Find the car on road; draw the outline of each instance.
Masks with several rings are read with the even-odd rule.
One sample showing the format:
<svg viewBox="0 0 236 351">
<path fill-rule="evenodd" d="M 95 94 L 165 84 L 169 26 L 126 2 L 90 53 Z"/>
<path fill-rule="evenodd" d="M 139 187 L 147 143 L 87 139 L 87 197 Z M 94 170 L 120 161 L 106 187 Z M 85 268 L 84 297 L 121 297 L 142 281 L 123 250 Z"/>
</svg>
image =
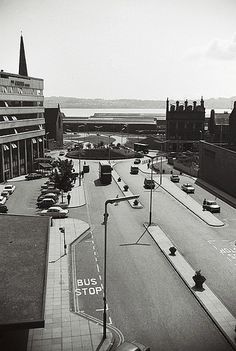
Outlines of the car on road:
<svg viewBox="0 0 236 351">
<path fill-rule="evenodd" d="M 5 196 L 0 196 L 0 206 L 5 204 L 5 203 L 7 199 Z"/>
<path fill-rule="evenodd" d="M 50 198 L 56 201 L 58 200 L 58 194 L 52 193 L 46 193 L 48 194 L 40 195 L 38 196 L 37 201 L 38 202 L 42 201 L 43 199 Z"/>
<path fill-rule="evenodd" d="M 220 206 L 215 202 L 217 201 L 211 200 L 206 200 L 204 204 L 203 202 L 203 209 L 211 212 L 212 213 L 220 213 Z"/>
<path fill-rule="evenodd" d="M 149 189 L 153 189 L 155 188 L 155 184 L 154 180 L 145 178 L 144 183 L 144 188 Z"/>
<path fill-rule="evenodd" d="M 8 209 L 6 205 L 0 205 L 0 213 L 7 213 L 8 211 Z"/>
<path fill-rule="evenodd" d="M 3 190 L 1 193 L 1 196 L 6 197 L 4 198 L 8 199 L 10 195 L 8 191 L 7 190 Z"/>
<path fill-rule="evenodd" d="M 38 179 L 42 178 L 42 175 L 38 173 L 30 173 L 26 175 L 25 178 L 27 180 L 31 180 Z"/>
<path fill-rule="evenodd" d="M 137 158 L 134 160 L 134 164 L 140 164 L 141 162 L 141 160 Z"/>
<path fill-rule="evenodd" d="M 42 209 L 47 209 L 53 206 L 54 204 L 55 206 L 56 201 L 54 199 L 50 198 L 46 198 L 42 199 L 43 200 L 37 202 L 37 206 Z"/>
<path fill-rule="evenodd" d="M 130 174 L 138 174 L 139 172 L 139 167 L 137 166 L 131 166 L 130 170 Z"/>
<path fill-rule="evenodd" d="M 59 156 L 64 156 L 65 154 L 65 152 L 64 151 L 60 151 L 59 154 Z"/>
<path fill-rule="evenodd" d="M 52 206 L 46 210 L 42 210 L 40 213 L 41 216 L 51 216 L 53 218 L 64 218 L 68 216 L 69 211 L 66 209 L 62 209 L 61 207 L 57 206 Z"/>
<path fill-rule="evenodd" d="M 60 190 L 56 188 L 49 188 L 45 189 L 41 189 L 41 195 L 44 195 L 48 193 L 54 193 L 59 195 L 60 194 Z"/>
<path fill-rule="evenodd" d="M 193 193 L 195 192 L 195 188 L 190 184 L 186 183 L 182 185 L 181 188 L 182 190 L 189 194 L 189 193 Z"/>
<path fill-rule="evenodd" d="M 176 183 L 180 181 L 180 179 L 178 175 L 176 175 L 172 174 L 170 177 L 170 179 L 171 181 Z"/>
<path fill-rule="evenodd" d="M 150 351 L 150 348 L 146 346 L 135 341 L 131 342 L 124 342 L 119 346 L 116 349 L 116 351 Z"/>
<path fill-rule="evenodd" d="M 16 187 L 13 185 L 8 185 L 4 186 L 3 192 L 4 191 L 8 191 L 9 194 L 12 194 L 14 191 Z"/>
</svg>

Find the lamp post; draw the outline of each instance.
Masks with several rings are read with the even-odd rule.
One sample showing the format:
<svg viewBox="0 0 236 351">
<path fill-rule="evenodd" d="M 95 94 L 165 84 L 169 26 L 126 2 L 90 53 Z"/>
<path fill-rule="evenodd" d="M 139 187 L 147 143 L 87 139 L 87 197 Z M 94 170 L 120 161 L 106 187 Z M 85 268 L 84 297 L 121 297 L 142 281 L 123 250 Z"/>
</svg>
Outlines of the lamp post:
<svg viewBox="0 0 236 351">
<path fill-rule="evenodd" d="M 98 131 L 104 126 L 95 126 L 95 127 L 97 130 Z M 98 136 L 97 141 L 98 139 L 97 143 L 98 145 L 99 141 L 99 134 L 97 131 L 97 138 Z"/>
<path fill-rule="evenodd" d="M 59 229 L 62 234 L 63 232 L 63 236 L 64 248 L 64 255 L 68 254 L 66 252 L 67 244 L 66 246 L 65 235 L 65 227 L 60 227 Z"/>
<path fill-rule="evenodd" d="M 156 156 L 145 155 L 151 159 L 151 182 L 150 197 L 149 212 L 149 219 L 148 226 L 151 226 L 152 220 L 152 192 L 153 188 L 152 190 L 153 178 L 153 162 L 154 158 L 158 157 L 155 155 Z"/>
<path fill-rule="evenodd" d="M 82 124 L 78 126 L 78 131 L 79 129 L 79 128 L 84 127 L 84 144 L 85 142 L 85 124 Z"/>
<path fill-rule="evenodd" d="M 108 143 L 108 152 L 109 164 L 110 162 L 110 139 L 111 135 L 109 135 L 108 138 L 109 138 Z"/>
<path fill-rule="evenodd" d="M 106 265 L 107 259 L 107 223 L 108 215 L 107 208 L 108 204 L 112 204 L 124 201 L 126 201 L 138 198 L 140 196 L 138 195 L 133 195 L 131 196 L 123 197 L 110 199 L 106 200 L 105 203 L 104 223 L 105 228 L 104 239 L 104 285 L 103 300 L 104 304 L 103 313 L 103 339 L 106 339 L 106 326 L 107 322 L 106 309 L 106 295 L 107 286 L 106 281 L 107 263 Z"/>
</svg>

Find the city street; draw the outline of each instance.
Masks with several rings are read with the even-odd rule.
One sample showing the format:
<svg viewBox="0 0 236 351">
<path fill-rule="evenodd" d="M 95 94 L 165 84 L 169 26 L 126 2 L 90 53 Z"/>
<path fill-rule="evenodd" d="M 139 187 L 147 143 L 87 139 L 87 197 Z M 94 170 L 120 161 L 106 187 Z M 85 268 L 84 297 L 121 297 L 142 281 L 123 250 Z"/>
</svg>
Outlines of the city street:
<svg viewBox="0 0 236 351">
<path fill-rule="evenodd" d="M 144 209 L 134 210 L 126 203 L 121 203 L 117 206 L 109 205 L 107 274 L 108 322 L 120 329 L 126 340 L 136 340 L 148 345 L 154 350 L 201 350 L 204 343 L 204 350 L 230 350 L 231 348 L 216 327 L 152 240 L 147 232 L 139 243 L 148 245 L 129 245 L 135 243 L 144 231 L 143 223 L 148 221 L 150 191 L 143 188 L 144 175 L 140 174 L 133 176 L 129 174 L 130 166 L 133 161 L 122 161 L 116 166 L 116 170 L 134 193 L 139 193 Z M 224 228 L 214 228 L 208 226 L 159 187 L 153 193 L 153 222 L 157 223 L 173 242 L 193 268 L 201 269 L 207 279 L 207 283 L 226 305 L 232 313 L 236 314 L 234 305 L 235 283 L 232 278 L 235 267 L 233 260 L 229 261 L 226 250 L 224 254 L 220 250 L 222 243 L 227 247 L 233 239 L 233 221 L 229 222 L 226 234 Z M 114 181 L 109 186 L 100 186 L 98 180 L 98 162 L 88 161 L 90 173 L 85 175 L 84 182 L 87 205 L 82 207 L 70 209 L 70 217 L 84 220 L 90 224 L 91 232 L 82 242 L 77 242 L 72 251 L 72 258 L 75 264 L 74 279 L 74 292 L 77 303 L 77 311 L 83 312 L 101 320 L 103 305 L 102 296 L 103 276 L 104 230 L 103 222 L 104 204 L 107 199 L 122 195 Z M 25 181 L 15 182 L 16 190 L 8 201 L 9 213 L 35 214 L 35 203 L 44 179 L 33 181 Z M 233 211 L 225 204 L 220 215 L 227 219 L 233 217 Z M 197 188 L 195 196 L 202 197 Z M 160 176 L 155 176 L 157 182 Z"/>
</svg>

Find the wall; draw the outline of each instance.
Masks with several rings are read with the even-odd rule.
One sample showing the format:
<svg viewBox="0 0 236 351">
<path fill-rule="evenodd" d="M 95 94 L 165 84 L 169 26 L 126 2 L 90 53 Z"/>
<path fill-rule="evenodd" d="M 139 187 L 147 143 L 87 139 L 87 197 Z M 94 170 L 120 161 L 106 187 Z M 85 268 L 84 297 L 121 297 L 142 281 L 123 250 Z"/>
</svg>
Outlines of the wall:
<svg viewBox="0 0 236 351">
<path fill-rule="evenodd" d="M 199 150 L 199 178 L 232 196 L 236 197 L 236 189 L 235 185 L 236 175 L 236 152 L 234 151 L 228 150 L 222 147 L 202 141 L 200 141 Z"/>
</svg>

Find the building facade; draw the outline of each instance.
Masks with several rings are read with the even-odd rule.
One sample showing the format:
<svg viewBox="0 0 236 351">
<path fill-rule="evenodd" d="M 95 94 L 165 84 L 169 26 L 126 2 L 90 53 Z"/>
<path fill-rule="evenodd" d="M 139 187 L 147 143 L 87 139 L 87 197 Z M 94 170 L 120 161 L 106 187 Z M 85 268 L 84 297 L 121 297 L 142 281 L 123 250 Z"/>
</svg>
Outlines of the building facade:
<svg viewBox="0 0 236 351">
<path fill-rule="evenodd" d="M 45 122 L 46 142 L 46 146 L 48 149 L 59 148 L 63 147 L 63 123 L 64 113 L 61 112 L 59 104 L 57 108 L 45 108 L 45 114 L 44 112 Z"/>
<path fill-rule="evenodd" d="M 43 157 L 44 153 L 44 145 L 45 125 L 43 101 L 44 103 L 43 90 L 44 84 L 43 79 L 30 77 L 27 74 L 27 69 L 24 51 L 23 39 L 21 35 L 19 74 L 8 73 L 2 70 L 0 73 L 0 182 L 4 182 L 10 179 L 27 173 L 32 171 L 33 161 L 36 158 Z"/>
<path fill-rule="evenodd" d="M 204 138 L 205 111 L 204 102 L 202 97 L 199 106 L 195 100 L 192 105 L 188 105 L 187 99 L 182 105 L 177 100 L 175 105 L 171 104 L 169 107 L 169 101 L 167 98 L 166 109 L 166 134 L 167 146 L 169 151 L 179 151 L 194 150 L 194 143 L 199 140 Z"/>
<path fill-rule="evenodd" d="M 211 110 L 210 119 L 209 117 L 208 126 L 208 136 L 207 141 L 221 144 L 222 145 L 224 143 L 228 144 L 229 140 L 229 118 L 230 114 L 228 112 L 220 113 L 215 113 L 215 110 Z"/>
</svg>

